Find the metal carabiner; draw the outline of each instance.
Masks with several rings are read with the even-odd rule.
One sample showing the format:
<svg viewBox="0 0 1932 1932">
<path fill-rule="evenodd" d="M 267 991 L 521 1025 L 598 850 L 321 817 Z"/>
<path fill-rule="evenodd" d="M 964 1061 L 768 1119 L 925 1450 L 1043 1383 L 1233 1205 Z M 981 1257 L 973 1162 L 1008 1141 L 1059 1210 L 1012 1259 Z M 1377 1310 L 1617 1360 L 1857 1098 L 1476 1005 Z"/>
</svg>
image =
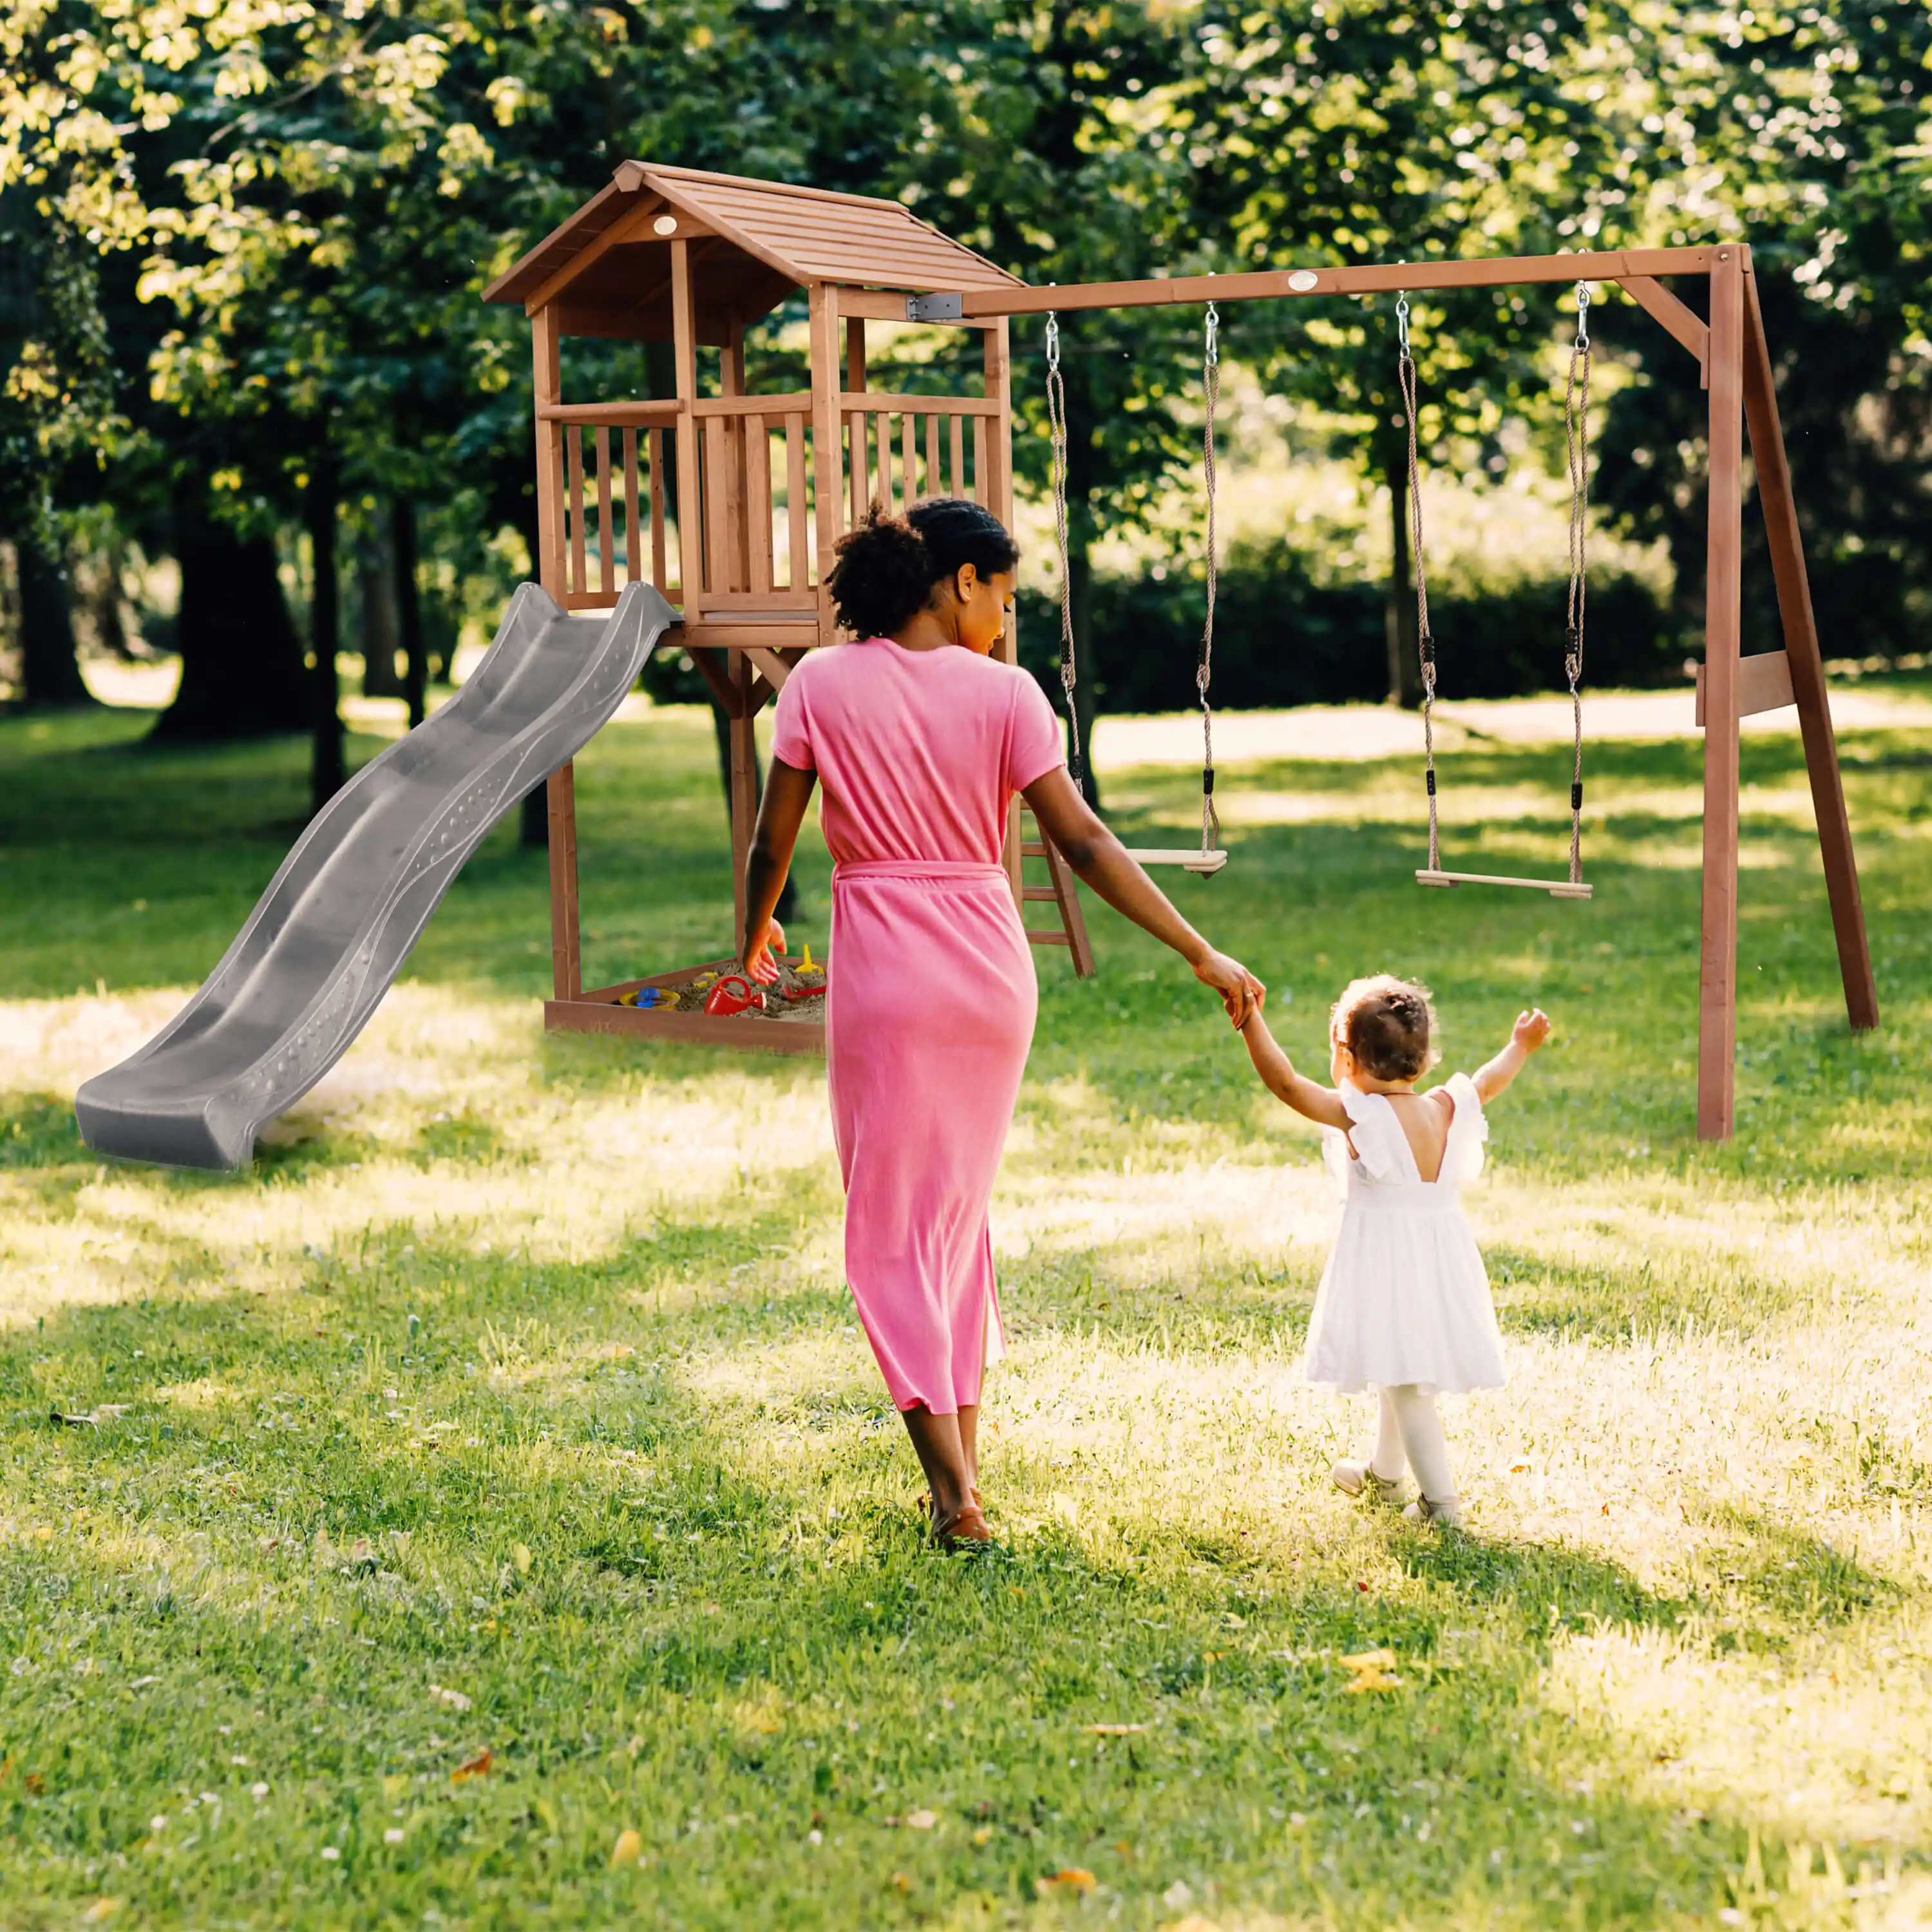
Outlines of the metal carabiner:
<svg viewBox="0 0 1932 1932">
<path fill-rule="evenodd" d="M 1048 367 L 1049 370 L 1058 370 L 1060 361 L 1060 332 L 1056 313 L 1049 311 L 1046 318 L 1045 340 Z"/>
<path fill-rule="evenodd" d="M 1218 329 L 1220 320 L 1215 304 L 1210 300 L 1206 307 L 1204 359 L 1205 366 L 1211 368 L 1218 364 Z"/>
<path fill-rule="evenodd" d="M 1575 340 L 1576 347 L 1581 350 L 1588 350 L 1590 346 L 1590 338 L 1588 328 L 1588 313 L 1592 300 L 1587 284 L 1580 280 L 1576 285 L 1577 324 Z"/>
<path fill-rule="evenodd" d="M 1410 347 L 1409 322 L 1410 307 L 1406 291 L 1399 291 L 1396 313 L 1399 349 L 1403 357 L 1408 356 Z"/>
</svg>

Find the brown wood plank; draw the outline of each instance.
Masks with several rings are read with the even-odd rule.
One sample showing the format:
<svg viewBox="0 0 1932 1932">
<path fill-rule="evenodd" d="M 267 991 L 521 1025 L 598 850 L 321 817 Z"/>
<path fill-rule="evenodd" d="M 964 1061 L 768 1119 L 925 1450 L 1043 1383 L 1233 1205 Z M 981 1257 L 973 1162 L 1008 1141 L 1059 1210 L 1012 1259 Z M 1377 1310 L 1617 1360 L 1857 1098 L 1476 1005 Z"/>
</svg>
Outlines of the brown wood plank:
<svg viewBox="0 0 1932 1932">
<path fill-rule="evenodd" d="M 848 318 L 845 326 L 845 393 L 840 397 L 842 404 L 850 406 L 849 397 L 862 395 L 866 388 L 867 336 L 864 318 L 854 314 Z"/>
<path fill-rule="evenodd" d="M 687 615 L 700 618 L 721 610 L 737 615 L 759 610 L 796 614 L 810 608 L 810 592 L 800 593 L 785 589 L 759 592 L 744 591 L 706 592 L 688 601 Z"/>
<path fill-rule="evenodd" d="M 1623 281 L 1638 277 L 1707 273 L 1712 266 L 1713 248 L 1694 247 L 1450 261 L 1270 271 L 1252 273 L 963 291 L 964 315 L 983 317 L 1090 309 L 1353 294 L 1570 281 Z M 1289 286 L 1296 277 L 1310 278 L 1304 287 Z"/>
<path fill-rule="evenodd" d="M 753 592 L 770 592 L 775 586 L 771 440 L 768 419 L 758 416 L 746 420 L 746 459 L 749 488 L 747 517 L 750 556 L 750 584 Z"/>
<path fill-rule="evenodd" d="M 730 673 L 728 661 L 712 647 L 699 642 L 694 633 L 695 627 L 685 627 L 686 650 L 728 717 L 734 716 L 742 698 Z"/>
<path fill-rule="evenodd" d="M 1050 884 L 1046 896 L 1055 902 L 1071 952 L 1076 977 L 1094 977 L 1098 968 L 1078 895 L 1078 884 L 1070 867 L 1057 846 L 1040 830 L 1039 840 L 1049 874 Z"/>
<path fill-rule="evenodd" d="M 642 542 L 638 433 L 634 428 L 622 431 L 622 447 L 626 580 L 629 584 L 641 580 L 641 545 Z"/>
<path fill-rule="evenodd" d="M 648 432 L 652 584 L 662 592 L 669 588 L 666 554 L 664 432 L 654 428 Z"/>
<path fill-rule="evenodd" d="M 776 650 L 813 646 L 822 641 L 820 623 L 800 618 L 791 622 L 737 622 L 726 618 L 686 622 L 680 635 L 687 649 L 694 650 L 700 646 L 742 650 L 753 646 Z"/>
<path fill-rule="evenodd" d="M 776 414 L 788 410 L 808 408 L 812 399 L 810 391 L 785 391 L 750 395 L 734 389 L 718 397 L 700 398 L 692 406 L 692 412 L 700 417 L 742 418 L 753 414 Z"/>
<path fill-rule="evenodd" d="M 909 392 L 856 392 L 842 394 L 839 400 L 842 408 L 862 407 L 897 413 L 909 411 L 941 416 L 998 417 L 1000 406 L 995 399 L 986 397 L 962 397 Z"/>
<path fill-rule="evenodd" d="M 553 1000 L 544 1003 L 544 1029 L 645 1039 L 660 1039 L 679 1043 L 798 1055 L 824 1054 L 825 1030 L 823 1022 L 790 1021 L 782 1022 L 628 1007 L 605 1001 Z"/>
<path fill-rule="evenodd" d="M 731 568 L 730 551 L 730 519 L 728 506 L 729 466 L 726 448 L 726 425 L 715 417 L 704 427 L 702 482 L 705 548 L 705 580 L 707 593 L 741 588 Z"/>
<path fill-rule="evenodd" d="M 599 587 L 604 592 L 614 596 L 616 591 L 616 561 L 612 517 L 613 495 L 611 473 L 610 430 L 601 426 L 595 430 L 595 453 L 599 521 L 598 532 Z"/>
<path fill-rule="evenodd" d="M 982 500 L 1010 531 L 1014 525 L 1014 509 L 1011 454 L 1011 388 L 1012 371 L 1009 328 L 1004 326 L 984 338 L 987 394 L 999 405 L 997 418 L 989 427 L 989 456 L 992 472 L 988 480 L 988 494 Z"/>
<path fill-rule="evenodd" d="M 872 416 L 876 460 L 872 501 L 880 506 L 884 514 L 891 514 L 893 500 L 892 446 L 890 417 L 882 413 Z"/>
<path fill-rule="evenodd" d="M 572 424 L 565 430 L 567 470 L 567 514 L 569 535 L 569 588 L 580 593 L 588 590 L 584 526 L 584 482 L 581 428 Z"/>
<path fill-rule="evenodd" d="M 562 432 L 560 427 L 542 419 L 544 406 L 556 404 L 561 390 L 559 343 L 554 310 L 546 305 L 532 316 L 533 389 L 538 418 L 536 427 L 538 556 L 532 561 L 542 586 L 554 597 L 560 597 L 568 588 L 564 549 L 564 480 Z"/>
<path fill-rule="evenodd" d="M 926 475 L 925 494 L 932 496 L 942 496 L 946 494 L 940 459 L 940 416 L 929 413 L 926 418 Z"/>
<path fill-rule="evenodd" d="M 806 454 L 803 417 L 794 412 L 784 418 L 786 480 L 788 548 L 788 586 L 795 592 L 802 590 L 811 581 L 806 477 Z"/>
<path fill-rule="evenodd" d="M 1784 708 L 1796 704 L 1788 652 L 1781 650 L 1742 656 L 1738 666 L 1738 710 L 1741 717 Z M 1700 729 L 1706 722 L 1705 668 L 1700 664 L 1695 668 L 1694 722 Z"/>
<path fill-rule="evenodd" d="M 907 321 L 906 304 L 909 291 L 846 288 L 842 289 L 840 299 L 842 314 L 898 322 Z M 964 317 L 952 320 L 920 326 L 970 330 L 985 327 L 990 318 Z M 919 292 L 931 292 L 957 286 L 943 275 L 920 286 Z"/>
<path fill-rule="evenodd" d="M 734 654 L 731 666 L 733 682 L 740 697 L 739 712 L 730 723 L 730 821 L 734 914 L 734 945 L 742 944 L 747 913 L 747 870 L 751 842 L 758 809 L 755 742 L 755 705 L 752 700 L 754 668 L 742 655 Z"/>
<path fill-rule="evenodd" d="M 705 587 L 699 436 L 694 423 L 687 421 L 674 434 L 677 484 L 676 501 L 680 586 L 687 597 Z M 679 237 L 670 242 L 674 367 L 677 398 L 688 406 L 697 400 L 696 348 L 688 243 Z"/>
<path fill-rule="evenodd" d="M 916 416 L 908 409 L 902 416 L 902 508 L 908 512 L 920 494 L 917 488 Z"/>
<path fill-rule="evenodd" d="M 658 400 L 622 400 L 605 402 L 566 404 L 555 402 L 538 404 L 537 413 L 541 419 L 549 422 L 615 426 L 638 426 L 676 421 L 683 406 L 674 399 Z"/>
<path fill-rule="evenodd" d="M 1711 272 L 1708 432 L 1708 532 L 1706 586 L 1706 700 L 1697 1131 L 1700 1139 L 1727 1139 L 1734 1130 L 1738 795 L 1738 663 L 1740 648 L 1743 389 L 1744 278 L 1740 248 L 1717 250 Z"/>
<path fill-rule="evenodd" d="M 567 761 L 550 776 L 546 787 L 551 911 L 554 989 L 557 999 L 574 998 L 581 986 L 580 953 L 573 765 Z"/>
<path fill-rule="evenodd" d="M 651 236 L 650 223 L 664 206 L 660 196 L 648 196 L 637 206 L 625 209 L 607 223 L 583 246 L 556 268 L 526 298 L 526 310 L 534 311 L 554 300 L 566 288 L 614 247 Z"/>
<path fill-rule="evenodd" d="M 1700 365 L 1702 386 L 1708 388 L 1708 330 L 1707 325 L 1676 296 L 1652 278 L 1640 276 L 1630 278 L 1622 284 L 1626 292 L 1696 358 Z"/>
<path fill-rule="evenodd" d="M 970 488 L 964 493 L 983 506 L 987 504 L 986 484 L 988 473 L 988 418 L 977 416 L 973 419 L 973 473 Z"/>
<path fill-rule="evenodd" d="M 782 689 L 789 676 L 792 666 L 775 651 L 761 646 L 744 646 L 744 656 L 762 674 L 773 691 Z"/>
<path fill-rule="evenodd" d="M 949 493 L 956 497 L 962 497 L 967 494 L 964 449 L 964 418 L 956 415 L 950 418 L 949 424 L 950 467 Z"/>
<path fill-rule="evenodd" d="M 1754 277 L 1744 277 L 1744 398 L 1757 483 L 1774 576 L 1791 690 L 1798 713 L 1849 1017 L 1854 1030 L 1876 1027 L 1879 1016 L 1868 934 L 1862 914 L 1861 891 L 1797 513 Z"/>
<path fill-rule="evenodd" d="M 835 634 L 829 593 L 823 588 L 823 579 L 830 568 L 838 529 L 841 494 L 838 351 L 838 290 L 820 284 L 808 291 L 810 355 L 813 386 L 812 461 L 821 635 L 828 641 Z"/>
</svg>

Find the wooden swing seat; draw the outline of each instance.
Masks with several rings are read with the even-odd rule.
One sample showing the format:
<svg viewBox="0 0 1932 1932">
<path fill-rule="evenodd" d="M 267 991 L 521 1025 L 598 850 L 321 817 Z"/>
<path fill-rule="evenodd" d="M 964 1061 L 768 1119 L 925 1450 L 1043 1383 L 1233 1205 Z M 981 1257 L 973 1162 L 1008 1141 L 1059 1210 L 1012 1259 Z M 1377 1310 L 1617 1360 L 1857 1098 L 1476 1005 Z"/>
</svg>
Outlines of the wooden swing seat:
<svg viewBox="0 0 1932 1932">
<path fill-rule="evenodd" d="M 1126 848 L 1126 855 L 1143 866 L 1177 866 L 1202 877 L 1211 876 L 1219 872 L 1228 862 L 1229 854 L 1223 849 Z"/>
<path fill-rule="evenodd" d="M 1588 884 L 1574 884 L 1568 880 L 1552 881 L 1507 876 L 1474 874 L 1419 868 L 1414 874 L 1418 883 L 1427 886 L 1450 889 L 1462 885 L 1490 886 L 1545 891 L 1555 898 L 1590 899 L 1594 890 Z"/>
</svg>

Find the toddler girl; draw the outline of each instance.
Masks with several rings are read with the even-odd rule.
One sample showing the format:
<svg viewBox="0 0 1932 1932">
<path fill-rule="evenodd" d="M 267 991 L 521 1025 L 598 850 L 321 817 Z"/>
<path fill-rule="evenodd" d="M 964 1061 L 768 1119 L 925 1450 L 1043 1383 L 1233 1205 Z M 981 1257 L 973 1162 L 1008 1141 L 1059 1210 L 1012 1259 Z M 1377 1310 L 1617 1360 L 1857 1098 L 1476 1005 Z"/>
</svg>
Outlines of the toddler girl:
<svg viewBox="0 0 1932 1932">
<path fill-rule="evenodd" d="M 1286 1106 L 1324 1127 L 1324 1156 L 1346 1188 L 1343 1218 L 1311 1316 L 1306 1362 L 1310 1380 L 1353 1393 L 1373 1384 L 1379 1394 L 1379 1428 L 1371 1455 L 1336 1463 L 1331 1478 L 1343 1491 L 1391 1504 L 1401 1500 L 1406 1467 L 1414 1469 L 1420 1495 L 1403 1512 L 1409 1521 L 1460 1525 L 1462 1517 L 1434 1396 L 1503 1385 L 1506 1377 L 1498 1331 L 1482 1259 L 1460 1204 L 1458 1188 L 1480 1171 L 1487 1129 L 1484 1106 L 1504 1090 L 1550 1032 L 1540 1010 L 1520 1014 L 1508 1045 L 1473 1077 L 1457 1072 L 1444 1084 L 1418 1095 L 1414 1085 L 1433 1062 L 1433 1017 L 1426 988 L 1384 975 L 1352 981 L 1332 1010 L 1330 1088 L 1298 1075 L 1256 1010 L 1241 1030 L 1261 1079 Z"/>
</svg>

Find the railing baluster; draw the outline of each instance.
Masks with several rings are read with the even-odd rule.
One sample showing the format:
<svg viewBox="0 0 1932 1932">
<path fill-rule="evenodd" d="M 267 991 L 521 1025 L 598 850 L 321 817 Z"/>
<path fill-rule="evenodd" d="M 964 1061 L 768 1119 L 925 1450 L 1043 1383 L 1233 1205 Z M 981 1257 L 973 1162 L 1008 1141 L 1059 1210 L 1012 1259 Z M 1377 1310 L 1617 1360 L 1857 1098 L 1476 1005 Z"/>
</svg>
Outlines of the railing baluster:
<svg viewBox="0 0 1932 1932">
<path fill-rule="evenodd" d="M 570 593 L 582 595 L 587 589 L 584 530 L 584 482 L 581 427 L 573 424 L 566 430 L 568 475 L 566 507 L 569 529 L 571 562 L 568 587 Z"/>
<path fill-rule="evenodd" d="M 957 414 L 950 418 L 950 494 L 958 498 L 966 495 L 964 447 L 964 418 Z"/>
<path fill-rule="evenodd" d="M 622 433 L 626 574 L 627 583 L 636 583 L 641 580 L 640 554 L 641 550 L 638 433 L 634 428 L 626 428 Z"/>
<path fill-rule="evenodd" d="M 600 589 L 603 594 L 615 597 L 616 562 L 613 539 L 610 432 L 607 427 L 598 426 L 594 434 L 598 508 L 598 550 Z"/>
<path fill-rule="evenodd" d="M 789 554 L 788 588 L 796 591 L 805 589 L 811 581 L 808 552 L 807 488 L 807 457 L 802 414 L 791 412 L 785 418 L 785 434 Z"/>
<path fill-rule="evenodd" d="M 655 427 L 648 431 L 652 582 L 661 592 L 668 593 L 670 585 L 667 568 L 665 514 L 666 432 Z"/>
<path fill-rule="evenodd" d="M 773 587 L 772 556 L 772 520 L 770 440 L 765 418 L 754 415 L 746 419 L 744 432 L 748 502 L 747 506 L 750 589 L 755 592 L 770 592 Z"/>
</svg>

